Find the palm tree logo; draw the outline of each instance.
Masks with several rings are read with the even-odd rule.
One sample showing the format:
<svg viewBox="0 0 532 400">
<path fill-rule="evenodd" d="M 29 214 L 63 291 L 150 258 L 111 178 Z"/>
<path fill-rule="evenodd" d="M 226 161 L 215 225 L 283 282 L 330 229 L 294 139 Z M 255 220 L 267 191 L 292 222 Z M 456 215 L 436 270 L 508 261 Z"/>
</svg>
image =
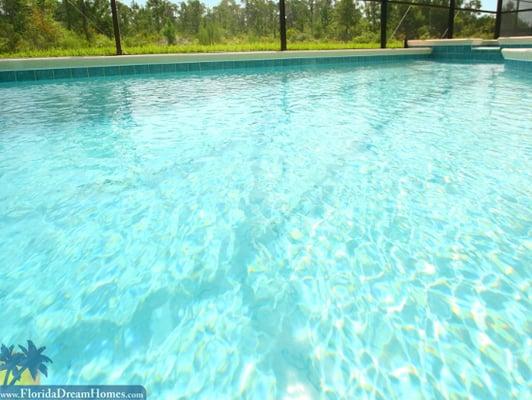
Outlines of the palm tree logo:
<svg viewBox="0 0 532 400">
<path fill-rule="evenodd" d="M 0 372 L 4 371 L 5 377 L 4 375 L 3 385 L 5 386 L 8 384 L 10 376 L 13 376 L 13 383 L 20 378 L 20 373 L 19 366 L 22 362 L 21 354 L 13 352 L 14 346 L 12 345 L 8 347 L 2 344 L 0 348 Z"/>
<path fill-rule="evenodd" d="M 47 363 L 52 363 L 52 360 L 43 353 L 46 347 L 37 348 L 31 340 L 28 340 L 26 347 L 19 345 L 21 352 L 15 352 L 15 347 L 12 345 L 8 347 L 2 344 L 0 348 L 0 377 L 4 374 L 2 386 L 13 385 L 17 383 L 22 384 L 39 384 L 40 380 L 40 373 L 47 377 L 48 371 Z"/>
</svg>

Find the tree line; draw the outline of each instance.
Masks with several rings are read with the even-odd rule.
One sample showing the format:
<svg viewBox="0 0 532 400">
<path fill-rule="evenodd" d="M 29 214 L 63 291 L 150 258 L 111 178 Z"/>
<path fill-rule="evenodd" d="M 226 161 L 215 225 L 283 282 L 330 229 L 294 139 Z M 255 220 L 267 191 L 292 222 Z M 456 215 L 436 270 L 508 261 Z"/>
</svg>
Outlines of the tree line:
<svg viewBox="0 0 532 400">
<path fill-rule="evenodd" d="M 148 0 L 143 6 L 134 2 L 129 5 L 118 2 L 119 22 L 122 38 L 126 46 L 163 45 L 194 43 L 205 45 L 228 42 L 257 42 L 278 40 L 279 30 L 278 2 L 269 0 L 221 0 L 216 6 L 208 7 L 199 0 L 188 0 L 176 3 L 166 0 Z M 113 31 L 109 0 L 0 0 L 0 52 L 12 52 L 29 49 L 74 48 L 112 45 Z M 289 41 L 339 41 L 359 43 L 379 42 L 380 30 L 380 3 L 372 1 L 338 0 L 286 0 L 287 33 Z M 389 4 L 388 23 L 389 35 L 402 40 L 407 34 L 411 38 L 432 38 L 444 36 L 447 28 L 448 10 L 395 4 Z M 462 36 L 477 36 L 490 37 L 493 33 L 494 17 L 473 12 L 457 12 L 455 19 L 455 31 Z M 458 0 L 457 6 L 479 9 L 481 5 L 479 0 L 464 1 Z M 448 6 L 448 0 L 418 0 Z"/>
</svg>

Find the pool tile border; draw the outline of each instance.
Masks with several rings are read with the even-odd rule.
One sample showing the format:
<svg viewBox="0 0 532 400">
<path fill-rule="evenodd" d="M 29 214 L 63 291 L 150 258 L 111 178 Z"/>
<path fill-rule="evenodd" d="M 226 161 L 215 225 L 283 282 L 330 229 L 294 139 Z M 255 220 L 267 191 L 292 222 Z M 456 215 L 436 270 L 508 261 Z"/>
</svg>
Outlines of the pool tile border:
<svg viewBox="0 0 532 400">
<path fill-rule="evenodd" d="M 450 61 L 467 61 L 469 60 L 473 62 L 490 62 L 501 63 L 504 61 L 500 50 L 496 51 L 476 48 L 468 45 L 459 45 L 455 46 L 435 46 L 430 57 L 437 60 Z"/>
<path fill-rule="evenodd" d="M 526 36 L 524 37 L 501 37 L 497 39 L 488 40 L 482 39 L 442 39 L 420 40 L 409 40 L 408 43 L 412 48 L 427 47 L 433 48 L 431 57 L 437 61 L 450 62 L 454 61 L 462 63 L 477 62 L 482 63 L 486 62 L 491 63 L 505 63 L 503 55 L 505 49 L 513 49 L 532 48 L 532 36 Z"/>
<path fill-rule="evenodd" d="M 86 78 L 116 76 L 145 75 L 155 75 L 165 73 L 175 73 L 243 69 L 266 68 L 288 66 L 335 65 L 359 65 L 385 64 L 415 60 L 428 59 L 431 51 L 423 51 L 401 54 L 393 54 L 361 55 L 351 54 L 343 56 L 275 58 L 269 59 L 234 60 L 164 63 L 158 64 L 135 64 L 104 66 L 98 66 L 67 68 L 53 68 L 17 71 L 0 71 L 0 82 L 15 82 L 43 80 L 51 80 L 77 78 Z"/>
</svg>

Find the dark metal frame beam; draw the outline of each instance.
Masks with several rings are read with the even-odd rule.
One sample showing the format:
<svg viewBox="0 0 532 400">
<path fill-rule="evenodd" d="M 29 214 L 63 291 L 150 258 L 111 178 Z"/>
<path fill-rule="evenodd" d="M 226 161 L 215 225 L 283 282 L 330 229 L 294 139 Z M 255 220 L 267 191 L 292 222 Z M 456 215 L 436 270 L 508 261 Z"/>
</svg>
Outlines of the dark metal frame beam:
<svg viewBox="0 0 532 400">
<path fill-rule="evenodd" d="M 122 55 L 121 41 L 120 34 L 117 9 L 116 0 L 110 0 L 112 16 L 113 28 L 116 50 L 116 55 Z"/>
<path fill-rule="evenodd" d="M 528 12 L 532 11 L 532 8 L 527 8 L 529 9 L 512 10 L 508 11 L 503 11 L 500 13 L 504 14 L 508 14 L 524 12 Z"/>
<path fill-rule="evenodd" d="M 449 9 L 449 5 L 442 5 L 426 3 L 422 3 L 409 1 L 397 0 L 388 0 L 389 4 L 394 4 L 409 5 L 419 7 L 437 8 L 442 9 Z M 490 10 L 476 9 L 464 7 L 455 7 L 455 11 L 460 11 L 475 12 L 489 14 L 496 14 L 496 11 Z M 379 0 L 361 0 L 364 1 L 381 1 Z"/>
<path fill-rule="evenodd" d="M 286 13 L 285 0 L 279 0 L 279 11 L 280 33 L 280 50 L 283 51 L 287 50 L 286 26 Z"/>
<path fill-rule="evenodd" d="M 448 40 L 453 38 L 454 30 L 454 23 L 456 4 L 456 0 L 449 0 L 448 24 L 447 29 L 447 36 Z"/>
<path fill-rule="evenodd" d="M 497 3 L 496 19 L 495 24 L 494 38 L 497 39 L 500 35 L 502 11 L 502 8 L 503 0 L 498 0 Z"/>
<path fill-rule="evenodd" d="M 380 16 L 381 22 L 380 43 L 380 47 L 382 48 L 386 48 L 387 44 L 387 32 L 388 10 L 388 0 L 381 0 L 381 5 Z"/>
</svg>

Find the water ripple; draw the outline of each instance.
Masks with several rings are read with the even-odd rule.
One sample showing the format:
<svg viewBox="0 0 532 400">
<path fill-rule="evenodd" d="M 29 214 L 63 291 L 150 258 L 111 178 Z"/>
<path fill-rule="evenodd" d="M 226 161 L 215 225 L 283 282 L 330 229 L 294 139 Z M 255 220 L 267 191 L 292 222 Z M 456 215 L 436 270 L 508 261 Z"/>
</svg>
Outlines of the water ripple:
<svg viewBox="0 0 532 400">
<path fill-rule="evenodd" d="M 7 342 L 22 342 L 28 337 L 47 346 L 54 361 L 48 383 L 126 383 L 146 385 L 151 398 L 192 398 L 525 398 L 529 386 L 531 225 L 532 81 L 496 65 L 465 65 L 413 62 L 379 67 L 310 67 L 151 77 L 109 78 L 0 86 L 0 298 L 0 337 Z"/>
</svg>

